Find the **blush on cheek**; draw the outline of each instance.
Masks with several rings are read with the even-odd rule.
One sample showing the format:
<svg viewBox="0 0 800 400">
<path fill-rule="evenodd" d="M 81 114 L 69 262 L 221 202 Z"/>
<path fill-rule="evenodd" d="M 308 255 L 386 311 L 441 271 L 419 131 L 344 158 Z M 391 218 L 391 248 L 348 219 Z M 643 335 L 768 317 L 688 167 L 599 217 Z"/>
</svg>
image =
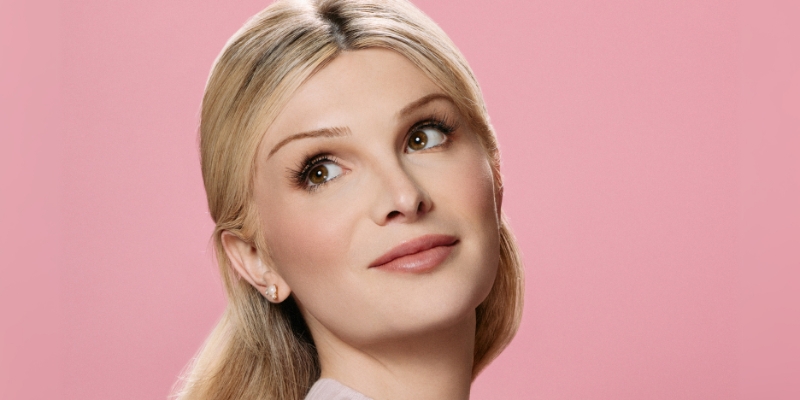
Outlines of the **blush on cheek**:
<svg viewBox="0 0 800 400">
<path fill-rule="evenodd" d="M 449 177 L 438 192 L 443 200 L 441 205 L 447 207 L 456 214 L 462 224 L 462 228 L 474 240 L 471 244 L 475 252 L 472 257 L 476 261 L 475 280 L 482 283 L 475 286 L 476 305 L 483 301 L 491 289 L 497 269 L 499 257 L 499 222 L 492 170 L 488 160 L 481 151 L 460 160 L 458 167 L 448 172 Z"/>
<path fill-rule="evenodd" d="M 497 224 L 497 208 L 492 171 L 488 161 L 481 153 L 464 158 L 452 171 L 444 184 L 446 188 L 445 192 L 455 203 L 454 208 L 464 214 L 463 216 L 469 220 L 481 219 L 481 224 Z"/>
<path fill-rule="evenodd" d="M 280 274 L 294 290 L 302 291 L 302 287 L 315 281 L 324 281 L 328 273 L 339 264 L 347 246 L 346 239 L 346 229 L 340 221 L 341 215 L 331 214 L 322 209 L 294 204 L 280 204 L 260 211 L 263 221 L 264 236 L 271 253 L 270 256 Z"/>
</svg>

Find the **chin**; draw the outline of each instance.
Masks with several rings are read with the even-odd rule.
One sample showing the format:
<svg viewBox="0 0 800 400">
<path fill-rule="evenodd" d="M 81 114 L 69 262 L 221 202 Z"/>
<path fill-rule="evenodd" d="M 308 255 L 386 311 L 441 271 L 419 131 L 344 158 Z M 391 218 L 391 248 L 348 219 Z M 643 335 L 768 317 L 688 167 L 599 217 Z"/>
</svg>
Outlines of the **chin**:
<svg viewBox="0 0 800 400">
<path fill-rule="evenodd" d="M 403 302 L 401 307 L 394 308 L 393 312 L 384 314 L 385 331 L 377 336 L 396 339 L 418 336 L 449 329 L 474 320 L 475 310 L 486 298 L 491 290 L 497 273 L 498 256 L 491 261 L 485 261 L 482 267 L 464 268 L 443 268 L 426 277 L 428 281 L 420 284 Z"/>
</svg>

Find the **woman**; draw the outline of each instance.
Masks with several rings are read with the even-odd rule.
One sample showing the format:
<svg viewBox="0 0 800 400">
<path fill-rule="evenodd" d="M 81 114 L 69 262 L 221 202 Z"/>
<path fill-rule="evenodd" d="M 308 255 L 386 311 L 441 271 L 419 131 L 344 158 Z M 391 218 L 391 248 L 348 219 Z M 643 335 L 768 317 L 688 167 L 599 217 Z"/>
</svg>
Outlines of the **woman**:
<svg viewBox="0 0 800 400">
<path fill-rule="evenodd" d="M 514 241 L 501 214 L 502 188 L 497 145 L 477 83 L 462 56 L 443 32 L 421 12 L 403 0 L 335 0 L 314 2 L 278 1 L 254 17 L 231 39 L 215 63 L 204 96 L 200 129 L 202 169 L 212 218 L 215 222 L 214 242 L 229 301 L 223 317 L 191 365 L 178 397 L 182 399 L 281 399 L 361 398 L 468 399 L 471 380 L 509 343 L 518 326 L 522 303 L 522 269 Z"/>
</svg>

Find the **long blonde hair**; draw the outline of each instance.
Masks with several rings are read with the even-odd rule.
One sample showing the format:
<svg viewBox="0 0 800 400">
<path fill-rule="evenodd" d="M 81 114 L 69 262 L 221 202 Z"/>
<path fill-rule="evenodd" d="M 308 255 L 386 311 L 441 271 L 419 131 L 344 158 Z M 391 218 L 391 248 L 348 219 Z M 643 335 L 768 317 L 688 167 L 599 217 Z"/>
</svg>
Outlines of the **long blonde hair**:
<svg viewBox="0 0 800 400">
<path fill-rule="evenodd" d="M 286 1 L 276 2 L 249 20 L 229 41 L 214 64 L 203 99 L 200 128 L 201 164 L 211 217 L 217 223 L 213 236 L 219 266 L 229 303 L 219 322 L 187 369 L 175 396 L 181 399 L 302 399 L 321 372 L 314 342 L 292 297 L 279 304 L 272 304 L 235 273 L 222 247 L 221 236 L 225 230 L 261 249 L 266 249 L 252 199 L 256 150 L 264 133 L 296 88 L 308 77 L 342 52 L 375 47 L 393 50 L 405 56 L 454 99 L 460 111 L 480 138 L 492 166 L 496 193 L 502 191 L 498 147 L 478 85 L 464 58 L 442 30 L 423 13 L 405 0 L 344 0 Z M 517 247 L 503 215 L 500 230 L 500 256 L 498 272 L 490 294 L 476 310 L 477 322 L 473 369 L 473 377 L 501 352 L 516 333 L 521 315 L 523 296 L 523 271 Z"/>
</svg>

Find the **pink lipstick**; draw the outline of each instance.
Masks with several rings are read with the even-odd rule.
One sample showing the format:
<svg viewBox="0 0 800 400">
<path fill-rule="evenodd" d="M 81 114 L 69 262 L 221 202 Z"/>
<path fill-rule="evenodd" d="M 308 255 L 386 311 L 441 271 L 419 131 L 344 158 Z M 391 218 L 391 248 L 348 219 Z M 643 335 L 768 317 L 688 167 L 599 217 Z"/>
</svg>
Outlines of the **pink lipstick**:
<svg viewBox="0 0 800 400">
<path fill-rule="evenodd" d="M 459 240 L 455 237 L 447 235 L 432 234 L 419 237 L 402 243 L 389 251 L 371 263 L 368 268 L 378 268 L 389 271 L 420 273 L 431 270 L 443 262 L 448 257 Z"/>
</svg>

